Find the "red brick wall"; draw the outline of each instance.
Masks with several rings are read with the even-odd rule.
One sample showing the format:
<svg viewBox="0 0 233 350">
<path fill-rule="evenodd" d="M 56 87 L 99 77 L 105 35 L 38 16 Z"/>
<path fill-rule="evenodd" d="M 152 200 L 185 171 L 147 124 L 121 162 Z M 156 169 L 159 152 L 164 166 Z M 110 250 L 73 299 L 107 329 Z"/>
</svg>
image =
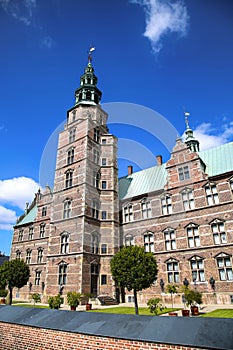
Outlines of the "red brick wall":
<svg viewBox="0 0 233 350">
<path fill-rule="evenodd" d="M 190 350 L 194 350 L 194 348 L 190 347 L 175 345 L 158 344 L 140 341 L 133 341 L 96 336 L 91 336 L 82 334 L 65 332 L 25 326 L 11 324 L 0 322 L 0 350 L 20 350 L 24 349 L 37 350 L 51 350 L 49 349 L 58 350 L 81 350 L 104 350 L 102 349 L 111 350 L 123 349 L 126 350 L 144 350 L 142 349 L 151 350 L 165 350 L 169 349 Z M 195 350 L 199 350 L 202 348 L 195 348 Z"/>
</svg>

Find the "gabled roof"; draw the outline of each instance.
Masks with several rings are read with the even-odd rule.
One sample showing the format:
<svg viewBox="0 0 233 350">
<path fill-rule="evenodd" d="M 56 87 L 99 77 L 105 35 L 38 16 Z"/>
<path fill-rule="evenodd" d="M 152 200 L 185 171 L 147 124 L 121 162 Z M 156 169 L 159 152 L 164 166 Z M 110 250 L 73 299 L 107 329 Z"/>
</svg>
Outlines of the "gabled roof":
<svg viewBox="0 0 233 350">
<path fill-rule="evenodd" d="M 35 220 L 37 213 L 37 207 L 36 205 L 22 218 L 23 219 L 16 223 L 18 224 L 14 225 L 17 226 L 31 223 Z"/>
<path fill-rule="evenodd" d="M 122 200 L 129 199 L 133 197 L 145 194 L 163 189 L 166 182 L 167 174 L 166 168 L 166 164 L 159 166 L 155 166 L 132 174 L 119 179 L 119 199 Z M 199 156 L 205 164 L 206 168 L 205 172 L 210 176 L 214 176 L 228 172 L 233 171 L 233 142 L 231 142 L 226 144 L 206 150 L 199 152 Z"/>
</svg>

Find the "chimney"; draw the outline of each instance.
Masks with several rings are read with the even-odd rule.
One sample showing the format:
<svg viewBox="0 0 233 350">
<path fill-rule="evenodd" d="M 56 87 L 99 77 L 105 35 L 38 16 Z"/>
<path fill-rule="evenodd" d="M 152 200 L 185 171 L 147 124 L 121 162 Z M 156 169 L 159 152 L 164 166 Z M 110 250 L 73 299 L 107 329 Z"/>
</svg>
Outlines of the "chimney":
<svg viewBox="0 0 233 350">
<path fill-rule="evenodd" d="M 130 165 L 128 167 L 128 175 L 131 175 L 133 172 L 133 167 L 134 166 Z"/>
<path fill-rule="evenodd" d="M 156 158 L 158 167 L 159 166 L 163 165 L 162 164 L 162 156 L 161 155 L 157 155 Z"/>
</svg>

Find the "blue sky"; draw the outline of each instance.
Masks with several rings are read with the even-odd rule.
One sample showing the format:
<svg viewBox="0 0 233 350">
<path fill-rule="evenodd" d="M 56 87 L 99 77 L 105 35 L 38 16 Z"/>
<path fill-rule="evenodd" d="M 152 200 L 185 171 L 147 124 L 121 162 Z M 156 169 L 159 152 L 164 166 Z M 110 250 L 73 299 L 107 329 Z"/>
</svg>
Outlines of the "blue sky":
<svg viewBox="0 0 233 350">
<path fill-rule="evenodd" d="M 93 66 L 99 79 L 98 86 L 103 93 L 102 105 L 118 102 L 140 105 L 158 112 L 181 135 L 185 129 L 184 111 L 190 111 L 190 124 L 201 143 L 202 149 L 215 146 L 233 140 L 233 47 L 232 43 L 233 33 L 233 2 L 229 0 L 162 0 L 87 0 L 46 0 L 0 0 L 0 78 L 0 148 L 0 251 L 9 254 L 12 234 L 12 226 L 25 207 L 25 203 L 31 201 L 38 188 L 41 158 L 46 145 L 54 131 L 66 119 L 66 111 L 74 105 L 74 91 L 79 85 L 79 79 L 87 62 L 87 51 L 91 44 L 96 48 L 93 57 Z M 117 116 L 112 119 L 110 130 L 118 136 L 120 142 L 128 142 L 133 150 L 136 143 L 154 156 L 162 152 L 165 162 L 169 154 L 163 144 L 156 141 L 155 133 L 149 134 L 153 124 L 153 131 L 161 125 L 157 118 L 150 116 L 152 124 L 145 128 L 139 127 L 142 116 L 138 113 L 135 117 L 127 116 L 117 124 Z M 129 151 L 119 163 L 121 176 L 126 173 L 127 164 L 135 163 L 129 144 Z M 135 164 L 136 170 L 141 167 Z"/>
</svg>

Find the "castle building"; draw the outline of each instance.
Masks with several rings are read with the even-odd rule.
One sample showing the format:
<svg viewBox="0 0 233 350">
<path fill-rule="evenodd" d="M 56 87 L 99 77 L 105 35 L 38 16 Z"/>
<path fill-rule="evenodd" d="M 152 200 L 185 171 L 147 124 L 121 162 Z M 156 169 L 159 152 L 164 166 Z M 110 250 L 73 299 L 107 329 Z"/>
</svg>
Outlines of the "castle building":
<svg viewBox="0 0 233 350">
<path fill-rule="evenodd" d="M 117 138 L 108 132 L 107 123 L 108 114 L 100 107 L 101 92 L 97 87 L 97 78 L 90 58 L 80 81 L 80 86 L 75 92 L 75 104 L 67 113 L 67 123 L 59 136 L 54 184 L 53 190 L 47 185 L 43 193 L 39 190 L 34 200 L 14 226 L 11 254 L 11 259 L 22 257 L 30 267 L 31 275 L 28 285 L 15 292 L 15 297 L 28 298 L 31 293 L 41 293 L 43 301 L 50 295 L 62 293 L 65 299 L 68 290 L 96 295 L 106 295 L 125 301 L 124 294 L 120 296 L 120 292 L 111 277 L 110 260 L 122 245 L 143 245 L 146 251 L 153 252 L 158 264 L 158 277 L 152 287 L 139 294 L 139 302 L 146 302 L 151 296 L 159 296 L 164 293 L 166 285 L 173 283 L 181 285 L 186 281 L 192 287 L 203 293 L 205 302 L 233 303 L 233 273 L 232 269 L 233 227 L 233 142 L 201 152 L 191 129 L 186 121 L 185 140 L 177 139 L 169 159 L 166 163 L 162 163 L 162 156 L 158 156 L 156 166 L 134 173 L 132 166 L 128 166 L 128 175 L 118 179 L 117 158 Z M 126 296 L 126 301 L 133 300 L 129 292 Z"/>
</svg>

